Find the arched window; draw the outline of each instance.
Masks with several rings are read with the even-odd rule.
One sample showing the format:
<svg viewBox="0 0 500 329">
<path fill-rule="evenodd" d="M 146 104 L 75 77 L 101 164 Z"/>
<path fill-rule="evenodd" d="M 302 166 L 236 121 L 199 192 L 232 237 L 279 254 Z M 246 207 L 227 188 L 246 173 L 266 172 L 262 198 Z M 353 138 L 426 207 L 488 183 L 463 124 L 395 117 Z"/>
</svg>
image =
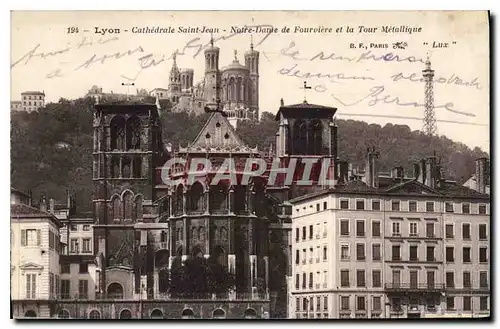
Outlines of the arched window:
<svg viewBox="0 0 500 329">
<path fill-rule="evenodd" d="M 32 310 L 28 310 L 25 314 L 24 316 L 27 317 L 37 317 L 37 316 L 36 312 Z"/>
<path fill-rule="evenodd" d="M 141 195 L 137 195 L 135 199 L 134 206 L 133 220 L 135 221 L 143 218 L 143 198 Z"/>
<path fill-rule="evenodd" d="M 122 212 L 121 201 L 119 197 L 118 196 L 114 196 L 112 200 L 113 214 L 112 218 L 116 220 L 120 220 L 123 216 L 122 217 Z"/>
<path fill-rule="evenodd" d="M 217 185 L 210 185 L 210 194 L 209 198 L 210 202 L 210 213 L 223 213 L 227 211 L 227 198 L 228 190 L 224 183 L 220 183 Z"/>
<path fill-rule="evenodd" d="M 111 177 L 113 178 L 117 178 L 121 177 L 120 166 L 120 157 L 116 155 L 113 155 L 111 159 Z M 104 176 L 106 168 L 105 170 L 103 167 L 101 176 Z"/>
<path fill-rule="evenodd" d="M 199 229 L 198 234 L 198 240 L 203 240 L 205 237 L 205 229 L 202 225 Z"/>
<path fill-rule="evenodd" d="M 121 177 L 124 178 L 131 178 L 131 159 L 128 157 L 124 157 L 126 156 L 122 157 L 122 172 Z"/>
<path fill-rule="evenodd" d="M 169 284 L 169 274 L 168 270 L 164 269 L 163 269 L 159 271 L 158 276 L 159 286 L 158 288 L 160 293 L 166 293 L 168 292 Z"/>
<path fill-rule="evenodd" d="M 320 120 L 315 120 L 310 123 L 309 131 L 308 144 L 309 142 L 308 149 L 308 154 L 315 155 L 321 155 L 322 147 L 322 130 L 323 132 L 322 124 Z"/>
<path fill-rule="evenodd" d="M 153 319 L 163 319 L 163 312 L 161 310 L 157 309 L 156 309 L 152 311 L 150 316 L 152 320 Z"/>
<path fill-rule="evenodd" d="M 130 191 L 126 191 L 123 196 L 123 206 L 124 211 L 123 212 L 124 216 L 123 218 L 127 220 L 127 219 L 130 220 L 132 219 L 133 207 L 133 195 Z"/>
<path fill-rule="evenodd" d="M 58 315 L 58 318 L 63 319 L 68 319 L 70 318 L 70 314 L 69 311 L 63 309 L 63 310 L 60 311 Z"/>
<path fill-rule="evenodd" d="M 294 140 L 295 146 L 294 148 L 295 154 L 306 154 L 307 144 L 307 127 L 305 121 L 301 120 L 299 120 L 295 122 L 293 130 L 294 132 Z"/>
<path fill-rule="evenodd" d="M 215 246 L 215 247 L 212 252 L 211 256 L 212 260 L 216 262 L 216 263 L 225 267 L 227 266 L 227 258 L 224 249 L 220 246 Z"/>
<path fill-rule="evenodd" d="M 123 299 L 123 287 L 121 284 L 114 282 L 116 283 L 112 283 L 108 286 L 107 291 L 108 298 L 113 299 Z"/>
<path fill-rule="evenodd" d="M 198 233 L 198 232 L 197 228 L 193 226 L 191 229 L 191 239 L 197 239 Z"/>
<path fill-rule="evenodd" d="M 141 128 L 140 119 L 135 116 L 128 118 L 126 125 L 126 148 L 127 150 L 134 149 L 139 149 L 141 144 L 140 141 L 140 136 Z"/>
<path fill-rule="evenodd" d="M 226 315 L 225 311 L 219 308 L 213 311 L 213 318 L 216 319 L 225 319 Z"/>
<path fill-rule="evenodd" d="M 142 178 L 142 157 L 138 155 L 135 155 L 133 159 L 133 178 Z"/>
<path fill-rule="evenodd" d="M 194 211 L 202 211 L 203 209 L 203 187 L 201 183 L 197 182 L 195 182 L 191 187 L 189 197 L 190 195 L 190 201 L 189 210 Z"/>
<path fill-rule="evenodd" d="M 183 213 L 183 185 L 179 185 L 176 190 L 175 196 L 176 200 L 176 204 L 175 202 L 176 208 L 176 215 L 179 215 Z"/>
<path fill-rule="evenodd" d="M 181 315 L 182 319 L 194 319 L 194 313 L 192 309 L 184 309 Z"/>
<path fill-rule="evenodd" d="M 246 190 L 246 186 L 240 185 L 239 185 L 235 187 L 234 194 L 235 192 L 234 199 L 234 203 L 235 201 L 234 208 L 234 212 L 237 214 L 241 214 L 245 212 L 246 210 L 247 199 Z"/>
<path fill-rule="evenodd" d="M 91 319 L 101 319 L 101 315 L 99 311 L 95 310 L 92 310 L 89 314 L 88 318 Z"/>
<path fill-rule="evenodd" d="M 245 311 L 244 318 L 247 319 L 255 319 L 257 318 L 257 314 L 255 310 L 256 309 L 250 308 L 249 308 Z"/>
<path fill-rule="evenodd" d="M 126 309 L 125 309 L 121 311 L 119 317 L 121 319 L 130 319 L 132 318 L 132 314 L 130 310 Z"/>
<path fill-rule="evenodd" d="M 118 116 L 113 117 L 113 118 L 110 123 L 111 137 L 111 150 L 123 150 L 124 148 L 125 132 L 125 120 L 123 117 L 116 115 Z"/>
</svg>

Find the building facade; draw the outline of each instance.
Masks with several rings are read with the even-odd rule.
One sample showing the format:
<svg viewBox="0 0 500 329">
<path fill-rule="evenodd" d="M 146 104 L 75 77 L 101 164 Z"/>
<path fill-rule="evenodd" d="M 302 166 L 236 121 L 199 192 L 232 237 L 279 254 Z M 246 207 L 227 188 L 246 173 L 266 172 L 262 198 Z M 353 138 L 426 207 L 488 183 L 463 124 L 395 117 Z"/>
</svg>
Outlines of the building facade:
<svg viewBox="0 0 500 329">
<path fill-rule="evenodd" d="M 415 165 L 413 177 L 406 177 L 401 168 L 395 168 L 390 175 L 379 175 L 377 171 L 376 152 L 368 150 L 366 172 L 363 178 L 340 171 L 338 177 L 343 177 L 333 189 L 292 199 L 293 209 L 292 230 L 294 234 L 292 247 L 294 257 L 292 274 L 293 289 L 290 295 L 290 318 L 384 318 L 489 316 L 490 312 L 489 265 L 490 200 L 489 196 L 439 177 L 439 166 L 433 156 Z"/>
<path fill-rule="evenodd" d="M 45 93 L 38 91 L 26 91 L 21 93 L 21 101 L 15 100 L 11 101 L 11 111 L 23 111 L 30 112 L 35 111 L 45 106 Z"/>
</svg>

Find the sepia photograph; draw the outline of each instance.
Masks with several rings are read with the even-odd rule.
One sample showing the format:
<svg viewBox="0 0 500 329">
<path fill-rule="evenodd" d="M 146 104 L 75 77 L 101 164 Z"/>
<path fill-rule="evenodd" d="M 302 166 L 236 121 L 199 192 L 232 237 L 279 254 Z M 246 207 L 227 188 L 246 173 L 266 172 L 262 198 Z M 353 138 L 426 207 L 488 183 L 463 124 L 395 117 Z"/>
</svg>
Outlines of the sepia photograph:
<svg viewBox="0 0 500 329">
<path fill-rule="evenodd" d="M 10 312 L 14 320 L 167 320 L 194 319 L 385 320 L 437 319 L 491 320 L 490 124 L 490 12 L 482 11 L 13 11 L 10 15 Z"/>
</svg>

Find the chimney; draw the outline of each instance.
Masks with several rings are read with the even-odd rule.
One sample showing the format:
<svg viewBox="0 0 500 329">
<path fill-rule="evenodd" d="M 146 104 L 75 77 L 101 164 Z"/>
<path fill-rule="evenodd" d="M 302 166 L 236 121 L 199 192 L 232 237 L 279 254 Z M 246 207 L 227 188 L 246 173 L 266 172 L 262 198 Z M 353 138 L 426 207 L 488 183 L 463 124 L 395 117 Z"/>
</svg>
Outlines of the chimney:
<svg viewBox="0 0 500 329">
<path fill-rule="evenodd" d="M 338 151 L 338 128 L 335 122 L 330 122 L 329 127 L 330 125 L 330 155 L 334 158 L 332 159 L 337 159 Z"/>
<path fill-rule="evenodd" d="M 486 186 L 490 185 L 489 164 L 489 160 L 485 157 L 481 157 L 483 158 L 479 158 L 475 161 L 476 163 L 476 170 L 475 174 L 476 178 L 476 191 L 477 191 L 484 194 L 486 193 Z"/>
<path fill-rule="evenodd" d="M 415 180 L 419 180 L 420 172 L 420 166 L 418 162 L 413 164 L 413 175 Z"/>
<path fill-rule="evenodd" d="M 426 169 L 425 185 L 431 188 L 435 188 L 436 178 L 436 156 L 432 156 L 427 158 Z"/>
<path fill-rule="evenodd" d="M 69 189 L 66 190 L 67 194 L 67 208 L 70 209 L 71 207 L 71 197 Z"/>
<path fill-rule="evenodd" d="M 282 97 L 280 101 L 280 106 L 283 107 L 284 105 L 284 101 Z"/>
<path fill-rule="evenodd" d="M 52 198 L 50 198 L 49 201 L 49 211 L 50 213 L 54 213 L 55 205 L 55 200 Z"/>
<path fill-rule="evenodd" d="M 426 173 L 427 175 L 426 166 L 426 159 L 422 159 L 420 165 L 420 173 L 418 181 L 419 182 L 423 184 L 425 184 L 426 180 Z"/>
<path fill-rule="evenodd" d="M 347 161 L 338 161 L 337 163 L 338 183 L 339 184 L 346 184 L 348 181 L 348 179 L 349 165 Z"/>
<path fill-rule="evenodd" d="M 397 166 L 392 168 L 391 175 L 392 178 L 395 179 L 402 181 L 404 177 L 404 168 L 401 166 Z"/>
<path fill-rule="evenodd" d="M 367 156 L 365 168 L 365 183 L 369 186 L 374 188 L 378 188 L 379 184 L 378 177 L 378 173 L 379 169 L 378 162 L 379 153 L 375 151 L 375 147 L 372 147 L 367 149 Z"/>
<path fill-rule="evenodd" d="M 46 200 L 45 196 L 42 196 L 40 200 L 39 206 L 39 210 L 42 212 L 46 212 L 47 211 L 47 207 Z"/>
<path fill-rule="evenodd" d="M 30 189 L 28 192 L 28 204 L 29 206 L 33 206 L 33 201 L 32 192 Z"/>
</svg>

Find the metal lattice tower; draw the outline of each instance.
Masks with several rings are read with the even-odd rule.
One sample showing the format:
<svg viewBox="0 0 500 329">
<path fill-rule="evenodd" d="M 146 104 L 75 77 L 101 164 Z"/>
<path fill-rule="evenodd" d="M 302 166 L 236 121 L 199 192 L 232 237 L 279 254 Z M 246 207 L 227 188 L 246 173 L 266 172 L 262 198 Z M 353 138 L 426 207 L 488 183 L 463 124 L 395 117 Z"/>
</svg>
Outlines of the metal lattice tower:
<svg viewBox="0 0 500 329">
<path fill-rule="evenodd" d="M 431 63 L 428 56 L 425 65 L 425 69 L 422 71 L 425 82 L 425 107 L 423 123 L 423 133 L 430 136 L 437 134 L 437 129 L 436 118 L 434 108 L 434 92 L 433 88 L 434 70 L 431 69 Z"/>
</svg>

